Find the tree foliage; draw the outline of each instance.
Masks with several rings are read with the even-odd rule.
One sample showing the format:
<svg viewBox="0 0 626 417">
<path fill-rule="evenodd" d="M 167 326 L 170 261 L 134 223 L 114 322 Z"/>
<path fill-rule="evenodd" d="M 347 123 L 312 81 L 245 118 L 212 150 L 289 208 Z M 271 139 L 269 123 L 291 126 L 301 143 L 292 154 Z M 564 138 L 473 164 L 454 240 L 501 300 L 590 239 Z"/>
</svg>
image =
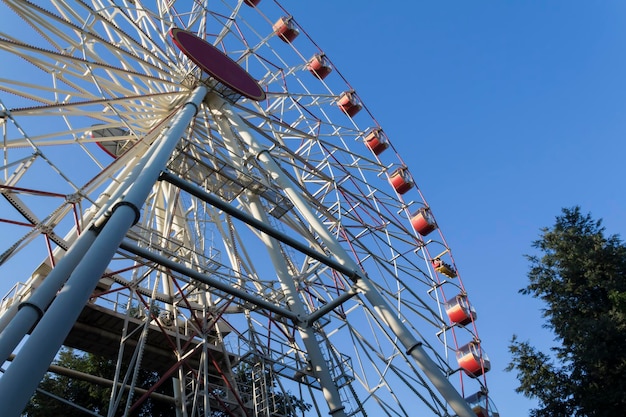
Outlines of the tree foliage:
<svg viewBox="0 0 626 417">
<path fill-rule="evenodd" d="M 48 373 L 38 387 L 45 391 L 96 412 L 101 412 L 108 407 L 108 390 L 93 386 L 86 382 L 59 375 Z M 25 414 L 30 417 L 49 417 L 62 415 L 72 417 L 84 416 L 85 413 L 75 408 L 69 407 L 65 404 L 50 396 L 37 392 L 26 407 Z M 107 367 L 95 357 L 87 358 L 76 354 L 71 350 L 64 350 L 60 352 L 55 362 L 60 366 L 78 371 L 96 375 L 105 375 Z"/>
<path fill-rule="evenodd" d="M 530 284 L 519 292 L 541 299 L 547 305 L 543 311 L 546 327 L 553 331 L 556 344 L 549 355 L 538 350 L 528 342 L 520 342 L 514 337 L 509 348 L 513 358 L 507 369 L 516 371 L 520 385 L 516 391 L 539 401 L 539 407 L 531 412 L 531 416 L 542 417 L 576 416 L 597 417 L 624 415 L 626 403 L 626 248 L 617 235 L 605 236 L 601 220 L 595 221 L 590 214 L 583 215 L 578 207 L 564 210 L 551 228 L 542 229 L 541 238 L 532 244 L 542 255 L 527 256 L 531 266 L 528 275 Z"/>
<path fill-rule="evenodd" d="M 102 415 L 107 415 L 111 393 L 110 387 L 96 385 L 79 379 L 48 372 L 38 387 L 53 396 L 38 392 L 34 395 L 24 411 L 24 417 L 84 417 L 86 413 L 59 400 L 55 396 Z M 299 417 L 313 407 L 289 391 L 283 391 L 275 374 L 266 368 L 262 375 L 267 387 L 266 400 L 273 415 L 283 417 Z M 54 363 L 61 367 L 112 380 L 115 372 L 115 361 L 92 354 L 62 348 Z M 253 366 L 242 361 L 234 370 L 234 377 L 239 387 L 239 394 L 248 402 L 253 395 Z M 130 416 L 137 417 L 169 417 L 175 415 L 173 405 L 149 399 Z M 138 387 L 148 388 L 158 382 L 159 376 L 153 372 L 141 370 L 138 377 Z M 228 417 L 233 415 L 225 410 L 213 409 L 209 413 L 210 417 Z M 173 393 L 171 384 L 163 384 L 157 391 L 172 397 Z M 216 388 L 212 393 L 216 397 L 222 396 L 225 389 Z M 126 397 L 122 401 L 122 408 L 125 403 Z"/>
<path fill-rule="evenodd" d="M 100 414 L 105 414 L 108 409 L 111 392 L 110 388 L 62 375 L 47 373 L 39 386 L 39 389 Z M 89 353 L 77 352 L 71 349 L 62 349 L 54 363 L 61 367 L 112 380 L 115 372 L 115 362 L 111 360 Z M 29 417 L 54 417 L 58 416 L 71 417 L 84 417 L 86 413 L 44 393 L 38 392 L 32 397 L 23 414 Z M 174 413 L 171 405 L 149 399 L 131 416 L 141 417 L 154 416 L 170 416 Z M 159 376 L 152 372 L 141 371 L 138 379 L 140 387 L 146 388 L 157 382 Z M 171 392 L 161 392 L 171 396 Z"/>
</svg>

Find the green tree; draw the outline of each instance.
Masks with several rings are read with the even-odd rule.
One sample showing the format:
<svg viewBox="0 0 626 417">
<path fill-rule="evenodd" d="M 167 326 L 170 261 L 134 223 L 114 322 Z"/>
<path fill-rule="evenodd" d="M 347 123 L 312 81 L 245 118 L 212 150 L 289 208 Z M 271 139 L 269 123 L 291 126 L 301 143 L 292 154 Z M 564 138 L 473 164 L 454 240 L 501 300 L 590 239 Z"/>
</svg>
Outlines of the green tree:
<svg viewBox="0 0 626 417">
<path fill-rule="evenodd" d="M 111 392 L 110 388 L 97 385 L 78 379 L 52 373 L 47 373 L 39 386 L 40 389 L 100 414 L 105 414 L 108 409 Z M 112 380 L 115 372 L 115 365 L 114 361 L 89 353 L 77 352 L 71 349 L 62 349 L 55 361 L 55 365 Z M 23 414 L 29 417 L 54 417 L 58 416 L 71 417 L 85 417 L 85 413 L 77 408 L 72 407 L 48 395 L 38 392 L 32 397 Z M 137 417 L 152 416 L 173 416 L 173 410 L 171 405 L 153 401 L 149 399 L 132 415 Z M 157 382 L 158 376 L 154 372 L 140 371 L 139 380 L 139 386 L 146 388 Z M 172 392 L 162 392 L 171 396 Z"/>
<path fill-rule="evenodd" d="M 39 386 L 40 389 L 79 405 L 84 408 L 104 415 L 108 409 L 111 392 L 110 388 L 94 384 L 78 379 L 52 373 L 47 373 Z M 115 372 L 115 362 L 99 356 L 70 349 L 62 349 L 54 363 L 59 366 L 92 375 L 112 380 Z M 285 417 L 297 417 L 310 410 L 312 406 L 290 392 L 284 392 L 278 388 L 276 376 L 266 369 L 264 376 L 269 384 L 269 397 L 276 416 Z M 71 407 L 57 399 L 37 391 L 24 411 L 26 417 L 82 417 L 87 414 L 77 408 Z M 148 400 L 137 410 L 130 415 L 134 417 L 169 417 L 175 414 L 172 404 Z M 247 401 L 252 395 L 252 366 L 242 361 L 234 370 L 235 379 L 239 386 L 240 394 Z M 146 389 L 158 382 L 159 376 L 153 372 L 141 370 L 138 379 L 138 386 Z M 165 383 L 156 391 L 173 397 L 171 384 Z M 216 410 L 210 412 L 210 417 L 228 417 L 232 414 L 224 410 Z M 213 395 L 220 396 L 224 393 L 216 388 Z M 126 404 L 124 398 L 121 404 Z"/>
<path fill-rule="evenodd" d="M 89 383 L 64 376 L 48 373 L 39 385 L 40 389 L 99 413 L 107 408 L 108 402 L 107 390 L 100 387 L 94 387 Z M 81 411 L 67 405 L 50 396 L 37 392 L 32 398 L 24 411 L 28 417 L 49 417 L 62 415 L 70 417 L 86 415 Z M 55 361 L 57 365 L 78 371 L 101 376 L 106 374 L 106 367 L 104 363 L 94 356 L 88 355 L 82 356 L 76 354 L 72 349 L 62 349 Z"/>
<path fill-rule="evenodd" d="M 520 385 L 516 391 L 539 401 L 539 407 L 531 411 L 531 415 L 537 417 L 559 417 L 563 416 L 608 417 L 623 415 L 626 409 L 626 247 L 617 235 L 605 236 L 601 220 L 593 220 L 590 214 L 582 215 L 579 207 L 563 210 L 553 227 L 542 229 L 541 238 L 532 245 L 540 252 L 541 256 L 527 256 L 531 266 L 528 275 L 530 283 L 521 293 L 541 299 L 545 304 L 543 316 L 546 320 L 545 327 L 553 331 L 556 343 L 550 355 L 543 353 L 527 342 L 520 342 L 514 336 L 509 348 L 513 357 L 507 369 L 516 371 Z"/>
</svg>

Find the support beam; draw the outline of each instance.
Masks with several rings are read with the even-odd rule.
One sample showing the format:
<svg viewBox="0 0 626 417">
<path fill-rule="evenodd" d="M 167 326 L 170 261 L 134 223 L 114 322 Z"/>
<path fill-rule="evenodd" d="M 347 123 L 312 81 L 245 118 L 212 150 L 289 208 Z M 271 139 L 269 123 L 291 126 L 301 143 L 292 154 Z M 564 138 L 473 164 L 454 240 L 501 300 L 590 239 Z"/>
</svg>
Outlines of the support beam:
<svg viewBox="0 0 626 417">
<path fill-rule="evenodd" d="M 194 280 L 234 296 L 245 301 L 249 302 L 278 315 L 289 319 L 295 322 L 299 321 L 298 317 L 295 313 L 255 296 L 244 290 L 238 289 L 227 283 L 217 280 L 161 255 L 155 253 L 131 243 L 125 241 L 120 244 L 120 248 L 143 258 L 151 261 L 188 277 Z"/>
<path fill-rule="evenodd" d="M 306 349 L 307 357 L 312 368 L 313 373 L 320 382 L 321 389 L 329 408 L 329 414 L 335 417 L 346 417 L 345 407 L 338 388 L 329 369 L 329 364 L 323 353 L 313 328 L 302 323 L 297 328 L 301 339 Z M 299 295 L 297 287 L 284 256 L 279 240 L 265 233 L 261 233 L 259 237 L 266 249 L 284 295 L 288 308 L 296 313 L 302 321 L 306 314 L 305 306 Z M 227 113 L 222 112 L 222 108 L 228 108 L 227 102 L 215 95 L 209 95 L 207 101 L 212 112 L 218 129 L 223 138 L 227 148 L 232 155 L 242 161 L 249 155 L 239 145 L 232 128 L 238 126 L 239 119 L 231 119 Z M 269 224 L 268 216 L 257 195 L 248 191 L 246 201 L 242 202 L 250 213 L 253 218 L 263 224 Z M 236 131 L 240 137 L 248 132 Z"/>
<path fill-rule="evenodd" d="M 328 303 L 319 308 L 312 313 L 306 317 L 306 321 L 307 327 L 311 325 L 316 321 L 336 308 L 357 294 L 356 288 L 351 288 L 350 290 L 342 294 Z"/>
<path fill-rule="evenodd" d="M 74 243 L 69 250 L 46 277 L 41 284 L 27 300 L 21 303 L 14 317 L 12 317 L 0 334 L 0 361 L 5 362 L 27 333 L 42 317 L 59 290 L 82 259 L 95 240 L 97 234 L 92 230 L 86 230 Z"/>
<path fill-rule="evenodd" d="M 97 235 L 93 243 L 73 270 L 67 281 L 17 354 L 15 359 L 0 380 L 0 415 L 8 417 L 17 417 L 25 407 L 84 306 L 130 227 L 139 220 L 140 210 L 180 139 L 195 116 L 199 107 L 207 93 L 206 86 L 199 86 L 191 94 L 188 102 L 179 109 L 175 117 L 154 143 L 154 151 L 146 154 L 140 161 L 135 172 L 139 172 L 136 178 L 130 177 L 120 185 L 125 191 L 123 198 L 114 205 L 111 212 L 96 221 L 90 230 Z"/>
<path fill-rule="evenodd" d="M 55 374 L 65 376 L 105 387 L 112 387 L 114 383 L 112 380 L 105 378 L 89 374 L 57 365 L 50 365 L 47 371 Z M 152 398 L 156 400 L 169 403 L 175 403 L 175 398 L 170 396 L 154 392 L 148 393 L 148 390 L 139 387 L 135 387 L 135 392 L 142 395 L 147 393 Z M 127 390 L 131 387 L 118 382 L 118 386 Z M 11 355 L 9 358 L 10 361 L 14 359 L 15 355 Z"/>
<path fill-rule="evenodd" d="M 224 104 L 220 109 L 223 114 L 229 121 L 233 129 L 236 129 L 251 154 L 255 156 L 262 166 L 293 203 L 295 207 L 307 221 L 339 263 L 349 270 L 357 271 L 359 275 L 355 281 L 356 286 L 376 312 L 382 321 L 387 324 L 406 350 L 407 355 L 411 356 L 426 376 L 459 417 L 476 417 L 474 413 L 468 404 L 422 347 L 422 342 L 418 341 L 409 328 L 398 318 L 395 310 L 380 293 L 368 277 L 362 273 L 354 260 L 322 222 L 313 210 L 310 204 L 303 196 L 300 189 L 283 170 L 267 148 L 263 146 L 257 141 L 247 125 L 238 114 Z"/>
<path fill-rule="evenodd" d="M 272 237 L 335 270 L 341 273 L 351 280 L 354 281 L 358 280 L 362 273 L 358 268 L 350 268 L 328 256 L 273 228 L 259 220 L 225 202 L 218 197 L 208 192 L 203 188 L 182 179 L 169 172 L 162 172 L 160 179 L 168 182 L 174 185 L 207 203 L 244 222 L 256 229 Z"/>
</svg>

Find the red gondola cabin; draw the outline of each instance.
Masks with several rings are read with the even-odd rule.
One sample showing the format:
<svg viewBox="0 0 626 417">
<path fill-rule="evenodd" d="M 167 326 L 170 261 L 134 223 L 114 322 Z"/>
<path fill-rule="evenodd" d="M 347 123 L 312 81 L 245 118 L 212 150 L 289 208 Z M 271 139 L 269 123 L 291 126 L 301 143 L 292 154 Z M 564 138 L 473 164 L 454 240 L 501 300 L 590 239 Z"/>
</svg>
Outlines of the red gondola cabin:
<svg viewBox="0 0 626 417">
<path fill-rule="evenodd" d="M 419 233 L 420 235 L 425 236 L 429 234 L 437 228 L 435 220 L 429 208 L 423 207 L 416 211 L 411 218 L 411 223 L 415 231 Z"/>
<path fill-rule="evenodd" d="M 490 362 L 486 354 L 481 350 L 479 342 L 473 341 L 459 348 L 456 352 L 456 357 L 460 368 L 470 377 L 475 378 L 490 370 Z"/>
<path fill-rule="evenodd" d="M 300 34 L 296 27 L 291 17 L 281 17 L 273 26 L 274 33 L 281 39 L 286 42 L 291 42 Z"/>
<path fill-rule="evenodd" d="M 337 104 L 340 109 L 349 116 L 352 117 L 360 111 L 362 107 L 358 100 L 355 93 L 352 91 L 347 91 L 342 93 L 337 101 Z"/>
<path fill-rule="evenodd" d="M 369 132 L 365 139 L 365 143 L 368 148 L 376 155 L 381 154 L 389 145 L 387 139 L 381 128 L 376 128 Z"/>
<path fill-rule="evenodd" d="M 400 194 L 404 194 L 414 186 L 413 182 L 405 166 L 397 168 L 390 176 L 389 179 L 396 192 Z"/>
<path fill-rule="evenodd" d="M 476 320 L 477 315 L 473 307 L 469 305 L 466 295 L 458 295 L 452 299 L 447 301 L 444 305 L 448 317 L 451 322 L 464 326 L 470 324 L 472 320 Z"/>
<path fill-rule="evenodd" d="M 333 71 L 328 60 L 324 54 L 316 54 L 308 61 L 307 65 L 307 69 L 314 75 L 321 79 L 323 79 Z"/>
<path fill-rule="evenodd" d="M 257 6 L 260 2 L 262 0 L 244 0 L 244 3 L 249 6 L 253 7 Z"/>
</svg>

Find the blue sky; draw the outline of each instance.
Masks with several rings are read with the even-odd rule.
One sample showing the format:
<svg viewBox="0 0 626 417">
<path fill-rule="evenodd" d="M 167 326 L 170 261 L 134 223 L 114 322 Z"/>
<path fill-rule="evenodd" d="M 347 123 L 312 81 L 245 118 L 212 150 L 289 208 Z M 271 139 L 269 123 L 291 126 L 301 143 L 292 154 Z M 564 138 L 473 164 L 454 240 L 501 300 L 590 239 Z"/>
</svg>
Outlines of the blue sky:
<svg viewBox="0 0 626 417">
<path fill-rule="evenodd" d="M 541 303 L 517 292 L 527 284 L 528 263 L 522 255 L 532 253 L 531 242 L 539 237 L 540 228 L 552 225 L 561 208 L 577 205 L 603 220 L 608 232 L 620 234 L 626 227 L 626 199 L 623 189 L 626 119 L 626 55 L 623 50 L 626 39 L 626 3 L 619 1 L 452 1 L 442 2 L 389 0 L 378 2 L 332 1 L 305 2 L 287 1 L 283 3 L 349 81 L 388 134 L 423 191 L 453 251 L 455 259 L 479 316 L 479 333 L 493 366 L 487 382 L 502 416 L 524 417 L 535 403 L 514 392 L 517 382 L 514 374 L 503 372 L 509 361 L 507 346 L 513 333 L 545 349 L 552 344 L 552 335 L 542 328 Z"/>
</svg>

